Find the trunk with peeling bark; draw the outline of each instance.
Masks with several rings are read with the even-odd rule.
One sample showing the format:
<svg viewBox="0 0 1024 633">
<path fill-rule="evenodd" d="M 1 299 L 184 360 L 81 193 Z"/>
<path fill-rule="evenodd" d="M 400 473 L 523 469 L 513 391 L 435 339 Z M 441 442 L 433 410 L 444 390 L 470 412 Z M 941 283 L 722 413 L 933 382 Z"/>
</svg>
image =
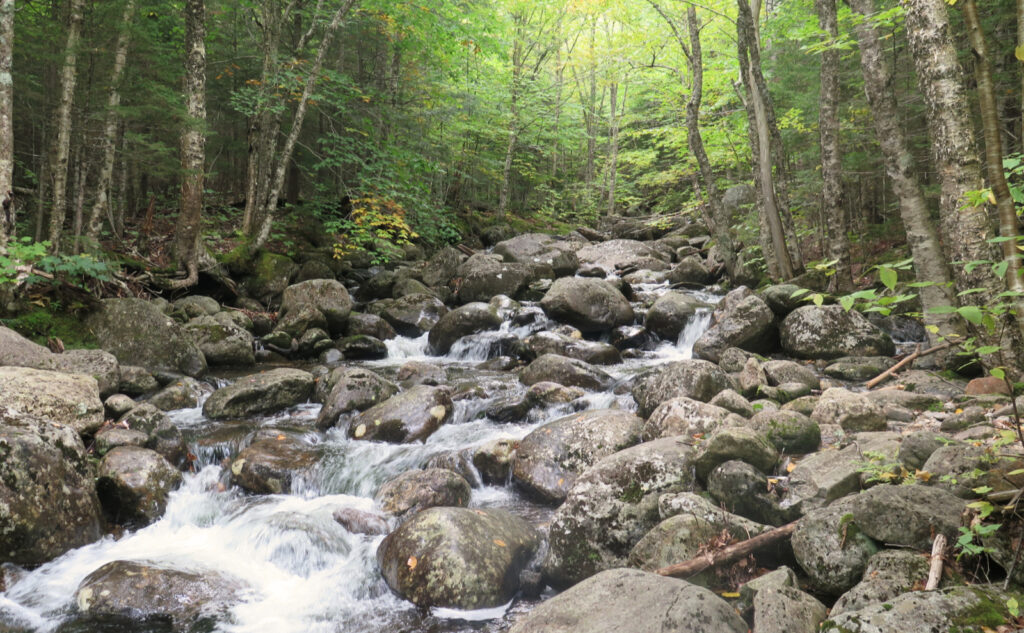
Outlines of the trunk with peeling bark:
<svg viewBox="0 0 1024 633">
<path fill-rule="evenodd" d="M 974 204 L 968 193 L 983 190 L 982 166 L 973 132 L 963 74 L 952 39 L 946 0 L 905 0 L 906 28 L 919 85 L 927 111 L 932 150 L 941 183 L 940 208 L 941 228 L 949 260 L 960 263 L 953 268 L 957 291 L 980 290 L 963 296 L 960 303 L 984 309 L 999 303 L 995 296 L 1006 286 L 987 264 L 969 267 L 962 264 L 980 260 L 993 260 L 996 252 L 990 240 L 995 236 L 984 204 Z M 972 328 L 978 341 L 1015 351 L 1019 349 L 1020 335 L 1011 315 L 1005 315 L 995 337 L 980 327 Z"/>
<path fill-rule="evenodd" d="M 934 283 L 919 289 L 926 324 L 934 327 L 935 332 L 929 332 L 930 343 L 934 347 L 943 339 L 955 339 L 966 333 L 963 324 L 954 313 L 936 313 L 933 309 L 957 304 L 949 267 L 944 257 L 939 235 L 918 180 L 916 165 L 900 120 L 900 115 L 895 97 L 891 89 L 892 73 L 885 59 L 879 34 L 868 18 L 856 25 L 855 34 L 858 41 L 867 101 L 873 116 L 876 134 L 883 157 L 885 169 L 899 202 L 900 216 L 905 229 L 917 281 Z M 874 3 L 870 0 L 850 0 L 851 10 L 867 18 L 874 14 Z"/>
<path fill-rule="evenodd" d="M 9 238 L 14 237 L 13 168 L 14 164 L 13 109 L 13 84 L 12 67 L 14 32 L 15 0 L 0 0 L 0 249 L 5 247 Z"/>
<path fill-rule="evenodd" d="M 185 86 L 188 119 L 185 123 L 181 137 L 181 157 L 183 176 L 181 195 L 181 209 L 177 228 L 175 253 L 179 266 L 187 271 L 187 278 L 175 283 L 175 287 L 188 287 L 198 283 L 199 252 L 205 166 L 206 78 L 206 47 L 205 0 L 186 0 L 185 7 Z"/>
<path fill-rule="evenodd" d="M 51 157 L 50 172 L 52 180 L 52 202 L 49 236 L 51 252 L 58 253 L 61 245 L 60 241 L 67 210 L 67 185 L 71 139 L 72 111 L 77 80 L 77 58 L 83 18 L 84 0 L 70 0 L 69 22 L 60 82 L 60 99 L 56 116 L 56 132 Z"/>
<path fill-rule="evenodd" d="M 839 78 L 840 64 L 839 50 L 832 45 L 838 37 L 837 11 L 836 0 L 815 0 L 820 26 L 830 39 L 830 44 L 821 54 L 820 80 L 821 84 L 819 126 L 821 150 L 822 192 L 822 211 L 827 230 L 827 258 L 836 262 L 833 280 L 834 290 L 840 293 L 847 293 L 853 289 L 849 243 L 842 196 L 842 168 L 839 142 L 840 122 L 839 118 L 840 84 Z"/>
</svg>

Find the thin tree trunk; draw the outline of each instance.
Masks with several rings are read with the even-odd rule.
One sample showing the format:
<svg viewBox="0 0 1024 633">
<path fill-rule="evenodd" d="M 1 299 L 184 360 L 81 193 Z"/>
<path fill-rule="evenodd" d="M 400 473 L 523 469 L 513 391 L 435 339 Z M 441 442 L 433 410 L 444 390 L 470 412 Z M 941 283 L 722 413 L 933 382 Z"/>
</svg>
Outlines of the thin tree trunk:
<svg viewBox="0 0 1024 633">
<path fill-rule="evenodd" d="M 250 248 L 250 253 L 255 253 L 265 244 L 269 237 L 280 194 L 283 187 L 289 163 L 302 128 L 305 116 L 316 82 L 320 75 L 326 55 L 334 36 L 342 21 L 357 0 L 346 0 L 344 4 L 336 11 L 331 22 L 326 29 L 322 37 L 313 66 L 306 77 L 302 94 L 293 118 L 291 129 L 281 152 L 264 208 L 264 215 L 259 233 Z"/>
<path fill-rule="evenodd" d="M 507 144 L 499 193 L 499 201 L 496 213 L 499 219 L 504 217 L 508 209 L 511 190 L 512 165 L 519 134 L 519 113 L 518 102 L 522 79 L 524 61 L 523 56 L 523 44 L 521 36 L 522 26 L 517 24 L 515 38 L 512 51 L 512 79 L 510 89 L 510 118 Z M 522 19 L 516 16 L 517 21 Z"/>
<path fill-rule="evenodd" d="M 89 240 L 95 242 L 99 240 L 103 213 L 109 209 L 109 192 L 111 188 L 116 155 L 116 141 L 119 125 L 119 117 L 117 111 L 120 104 L 120 87 L 126 65 L 128 49 L 131 38 L 131 25 L 134 19 L 136 0 L 127 0 L 125 5 L 121 22 L 121 31 L 118 37 L 115 53 L 114 65 L 111 74 L 104 133 L 99 173 L 94 192 L 94 201 L 89 216 L 86 235 Z M 117 233 L 112 225 L 111 230 Z"/>
<path fill-rule="evenodd" d="M 1019 151 L 1024 152 L 1024 60 L 1015 56 L 1017 58 L 1020 77 L 1020 81 L 1021 99 L 1020 104 L 1021 115 L 1019 135 L 1018 137 L 1020 146 Z M 1017 51 L 1024 51 L 1024 0 L 1017 0 L 1016 5 L 1017 31 L 1016 43 L 1017 45 Z"/>
<path fill-rule="evenodd" d="M 179 266 L 187 272 L 187 277 L 173 284 L 177 288 L 190 287 L 198 282 L 205 162 L 206 78 L 206 13 L 205 0 L 185 0 L 185 88 L 188 119 L 184 123 L 181 135 L 181 157 L 183 176 L 181 190 L 181 209 L 177 226 L 175 255 Z"/>
<path fill-rule="evenodd" d="M 1021 278 L 1019 227 L 1015 203 L 1011 195 L 1003 167 L 1003 150 L 1000 120 L 995 97 L 995 90 L 988 47 L 981 25 L 975 0 L 965 0 L 962 7 L 971 47 L 973 51 L 977 90 L 982 119 L 986 167 L 998 214 L 1000 236 L 1012 239 L 1002 242 L 1003 257 L 1008 266 L 1004 278 L 1010 291 L 1021 293 L 1014 299 L 1015 311 L 1021 317 L 1015 320 L 1024 338 L 1024 285 Z"/>
<path fill-rule="evenodd" d="M 14 34 L 15 0 L 0 0 L 0 250 L 5 247 L 9 238 L 15 236 L 13 188 L 14 148 L 13 121 L 13 80 L 12 69 Z"/>
<path fill-rule="evenodd" d="M 615 215 L 616 205 L 617 164 L 619 149 L 619 134 L 618 91 L 619 85 L 616 81 L 610 85 L 610 109 L 609 132 L 609 168 L 608 185 L 607 214 L 611 216 Z M 625 112 L 626 98 L 626 90 L 623 89 L 622 111 Z"/>
<path fill-rule="evenodd" d="M 820 26 L 831 40 L 829 46 L 821 54 L 820 82 L 821 86 L 819 123 L 823 185 L 822 194 L 822 210 L 828 235 L 827 244 L 828 259 L 835 261 L 834 289 L 840 293 L 847 293 L 853 289 L 849 243 L 842 197 L 842 168 L 839 141 L 840 124 L 839 117 L 840 85 L 839 77 L 840 65 L 839 50 L 833 45 L 838 36 L 836 0 L 815 0 Z"/>
<path fill-rule="evenodd" d="M 873 0 L 849 0 L 852 10 L 868 19 L 860 21 L 854 29 L 859 44 L 862 70 L 868 104 L 873 116 L 876 134 L 883 157 L 885 169 L 899 201 L 901 216 L 913 260 L 916 280 L 934 285 L 920 287 L 919 292 L 924 309 L 924 322 L 930 326 L 929 339 L 932 347 L 938 345 L 941 339 L 953 340 L 965 332 L 963 324 L 954 313 L 936 313 L 933 309 L 957 304 L 949 268 L 944 256 L 937 229 L 933 221 L 916 174 L 915 162 L 902 126 L 896 101 L 891 87 L 892 75 L 884 56 L 878 32 L 869 19 L 874 12 Z"/>
<path fill-rule="evenodd" d="M 904 0 L 907 36 L 918 77 L 918 82 L 927 110 L 932 149 L 941 183 L 940 207 L 941 227 L 947 252 L 951 261 L 960 262 L 954 269 L 957 291 L 975 291 L 962 296 L 961 304 L 974 306 L 982 310 L 997 303 L 996 296 L 1005 285 L 986 264 L 969 268 L 963 264 L 994 259 L 993 232 L 984 204 L 972 204 L 966 194 L 983 189 L 982 169 L 970 119 L 970 109 L 955 48 L 953 44 L 945 0 Z M 1005 315 L 1003 337 L 997 341 L 981 327 L 972 328 L 979 343 L 999 345 L 1015 353 L 1019 348 L 1018 332 L 1009 315 Z"/>
<path fill-rule="evenodd" d="M 49 236 L 52 253 L 60 253 L 60 241 L 67 210 L 67 185 L 71 135 L 72 112 L 77 75 L 77 58 L 83 15 L 84 0 L 70 0 L 70 10 L 69 23 L 60 83 L 60 100 L 56 117 L 57 131 L 52 154 L 51 171 L 53 195 Z"/>
</svg>

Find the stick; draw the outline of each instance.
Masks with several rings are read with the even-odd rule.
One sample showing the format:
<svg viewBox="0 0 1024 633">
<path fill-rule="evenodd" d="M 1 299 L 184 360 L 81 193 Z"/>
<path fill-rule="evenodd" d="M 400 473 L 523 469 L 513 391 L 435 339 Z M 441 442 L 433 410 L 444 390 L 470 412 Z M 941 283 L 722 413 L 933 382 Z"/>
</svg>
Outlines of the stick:
<svg viewBox="0 0 1024 633">
<path fill-rule="evenodd" d="M 752 538 L 729 546 L 716 552 L 710 552 L 683 562 L 675 564 L 659 569 L 655 573 L 665 576 L 682 577 L 688 577 L 699 573 L 707 568 L 735 561 L 761 548 L 786 538 L 791 535 L 797 526 L 797 522 L 793 522 L 776 528 Z"/>
<path fill-rule="evenodd" d="M 462 244 L 455 244 L 455 248 L 461 252 L 469 256 L 476 254 L 475 251 L 466 246 Z"/>
<path fill-rule="evenodd" d="M 930 568 L 929 573 L 925 587 L 925 591 L 932 591 L 937 589 L 940 581 L 943 568 L 943 557 L 946 546 L 946 538 L 944 534 L 939 534 L 934 538 L 930 561 Z"/>
<path fill-rule="evenodd" d="M 865 387 L 870 390 L 893 375 L 901 369 L 908 365 L 918 358 L 932 354 L 950 347 L 952 343 L 945 343 L 923 351 L 920 350 L 920 346 L 911 354 L 892 367 L 866 383 Z"/>
</svg>

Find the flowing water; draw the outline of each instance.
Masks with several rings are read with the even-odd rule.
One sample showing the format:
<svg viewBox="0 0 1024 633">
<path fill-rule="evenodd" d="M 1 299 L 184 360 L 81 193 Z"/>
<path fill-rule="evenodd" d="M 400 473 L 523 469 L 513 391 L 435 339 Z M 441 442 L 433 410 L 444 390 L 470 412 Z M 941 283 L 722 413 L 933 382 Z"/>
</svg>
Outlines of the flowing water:
<svg viewBox="0 0 1024 633">
<path fill-rule="evenodd" d="M 393 594 L 381 579 L 374 556 L 382 537 L 351 534 L 331 518 L 338 508 L 374 509 L 373 495 L 383 481 L 424 465 L 431 457 L 471 448 L 499 438 L 521 439 L 537 426 L 573 412 L 588 409 L 636 407 L 628 393 L 592 393 L 572 403 L 535 411 L 520 424 L 500 424 L 488 419 L 483 412 L 496 401 L 521 396 L 526 390 L 511 373 L 477 370 L 478 362 L 497 355 L 509 337 L 522 338 L 549 325 L 538 308 L 530 325 L 515 325 L 508 319 L 499 330 L 460 339 L 447 357 L 428 357 L 425 337 L 388 340 L 388 359 L 364 364 L 389 377 L 409 359 L 444 365 L 452 385 L 476 384 L 489 397 L 458 400 L 452 420 L 423 443 L 399 445 L 351 440 L 339 429 L 319 434 L 312 426 L 321 405 L 305 404 L 273 416 L 232 423 L 214 422 L 203 417 L 201 407 L 169 413 L 189 439 L 198 467 L 171 496 L 164 518 L 143 529 L 107 538 L 69 553 L 32 571 L 6 569 L 9 586 L 0 596 L 0 631 L 93 631 L 74 627 L 76 587 L 88 574 L 112 560 L 138 561 L 186 571 L 214 571 L 241 579 L 250 588 L 244 598 L 214 630 L 226 633 L 391 632 L 453 633 L 504 630 L 513 616 L 531 608 L 529 601 L 475 612 L 440 609 L 424 612 Z M 294 485 L 291 495 L 250 496 L 225 486 L 221 463 L 268 429 L 288 433 L 323 451 L 317 468 Z M 693 317 L 675 344 L 669 342 L 607 370 L 622 381 L 656 364 L 690 357 L 695 341 L 708 326 L 711 309 L 702 309 Z M 504 508 L 539 526 L 548 521 L 554 511 L 521 497 L 512 485 L 475 487 L 470 506 Z M 130 627 L 103 629 L 122 632 L 150 630 Z M 711 294 L 693 293 L 706 302 L 718 300 Z M 656 294 L 665 291 L 664 286 L 645 289 Z"/>
</svg>

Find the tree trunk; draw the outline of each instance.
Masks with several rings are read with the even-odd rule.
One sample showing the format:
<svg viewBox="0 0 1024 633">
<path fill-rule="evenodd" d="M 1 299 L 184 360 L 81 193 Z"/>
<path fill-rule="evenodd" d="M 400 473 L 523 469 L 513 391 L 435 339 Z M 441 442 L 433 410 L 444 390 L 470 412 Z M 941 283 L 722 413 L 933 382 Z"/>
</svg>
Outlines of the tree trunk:
<svg viewBox="0 0 1024 633">
<path fill-rule="evenodd" d="M 1020 107 L 1021 115 L 1019 135 L 1018 136 L 1020 145 L 1019 150 L 1024 154 L 1024 59 L 1016 58 L 1018 62 L 1021 96 Z M 1017 51 L 1024 51 L 1024 0 L 1017 0 L 1016 5 L 1017 33 Z"/>
<path fill-rule="evenodd" d="M 975 261 L 990 261 L 994 259 L 993 232 L 984 204 L 973 204 L 966 194 L 983 189 L 982 169 L 970 119 L 970 109 L 955 48 L 953 44 L 945 0 L 905 0 L 906 30 L 921 92 L 926 106 L 932 148 L 941 184 L 940 206 L 941 228 L 947 252 L 951 261 L 961 263 L 953 269 L 957 291 L 981 290 L 962 296 L 961 303 L 982 309 L 998 304 L 996 296 L 1005 285 L 987 264 L 968 267 L 963 264 Z M 999 345 L 1009 351 L 1018 351 L 1017 330 L 1009 314 L 1003 317 L 1003 336 L 997 340 L 981 327 L 972 328 L 979 343 Z"/>
<path fill-rule="evenodd" d="M 617 165 L 619 149 L 619 133 L 620 129 L 618 107 L 618 89 L 620 85 L 616 82 L 612 82 L 610 88 L 609 151 L 608 165 L 609 163 L 607 210 L 607 216 L 615 215 L 616 203 Z M 621 107 L 624 113 L 626 104 L 626 90 L 624 89 Z"/>
<path fill-rule="evenodd" d="M 820 26 L 830 39 L 829 46 L 822 52 L 820 74 L 821 83 L 819 124 L 823 186 L 822 193 L 822 211 L 827 229 L 827 259 L 835 261 L 834 290 L 840 293 L 850 292 L 853 287 L 850 256 L 850 248 L 842 198 L 842 168 L 839 142 L 840 122 L 839 118 L 840 84 L 839 78 L 840 62 L 839 50 L 834 46 L 838 33 L 836 0 L 815 0 Z"/>
<path fill-rule="evenodd" d="M 1024 285 L 1021 278 L 1019 227 L 1015 204 L 1006 179 L 1003 164 L 1003 150 L 1000 120 L 995 97 L 995 90 L 988 47 L 981 25 L 975 0 L 964 0 L 962 7 L 971 47 L 973 51 L 978 98 L 980 104 L 988 179 L 995 198 L 999 221 L 999 232 L 1001 237 L 1011 239 L 1002 242 L 1002 253 L 1007 266 L 1004 278 L 1009 289 L 1019 294 L 1013 301 L 1016 314 L 1021 316 L 1015 320 L 1024 338 Z"/>
<path fill-rule="evenodd" d="M 886 171 L 899 201 L 901 216 L 913 260 L 916 280 L 933 284 L 919 289 L 926 325 L 930 325 L 929 340 L 933 347 L 943 339 L 954 339 L 966 332 L 962 322 L 952 313 L 937 313 L 932 310 L 944 306 L 956 306 L 956 299 L 949 268 L 944 256 L 937 229 L 933 221 L 916 174 L 915 162 L 902 126 L 895 97 L 891 89 L 892 75 L 884 56 L 878 32 L 868 18 L 855 27 L 855 33 L 860 49 L 861 65 L 868 105 L 873 115 L 875 128 Z M 849 0 L 853 11 L 869 18 L 874 12 L 873 0 Z"/>
<path fill-rule="evenodd" d="M 511 190 L 512 165 L 519 134 L 519 111 L 518 102 L 521 86 L 524 61 L 523 44 L 521 36 L 522 27 L 517 24 L 515 37 L 512 50 L 512 79 L 510 89 L 510 117 L 508 135 L 508 140 L 503 167 L 498 206 L 496 213 L 499 219 L 504 218 L 508 209 Z M 521 19 L 516 15 L 516 21 Z"/>
<path fill-rule="evenodd" d="M 191 287 L 198 282 L 198 275 L 205 166 L 206 78 L 206 15 L 205 0 L 185 0 L 185 88 L 188 118 L 184 123 L 181 135 L 181 159 L 183 175 L 181 191 L 181 207 L 176 234 L 175 254 L 179 266 L 187 272 L 187 277 L 173 284 L 177 288 Z"/>
<path fill-rule="evenodd" d="M 15 0 L 0 0 L 0 249 L 4 249 L 10 237 L 14 236 L 14 214 L 13 183 L 14 151 L 13 120 L 13 82 L 12 69 L 14 34 Z"/>
<path fill-rule="evenodd" d="M 69 23 L 60 83 L 60 100 L 56 117 L 57 131 L 52 152 L 51 164 L 52 192 L 53 198 L 49 236 L 52 253 L 60 253 L 60 241 L 67 210 L 67 184 L 71 135 L 72 110 L 77 79 L 77 58 L 83 15 L 84 0 L 70 0 L 70 8 Z"/>
<path fill-rule="evenodd" d="M 127 0 L 125 5 L 121 23 L 121 28 L 116 47 L 114 64 L 111 74 L 104 133 L 102 144 L 102 155 L 99 173 L 95 188 L 93 205 L 90 211 L 86 235 L 90 241 L 98 241 L 102 224 L 102 216 L 109 206 L 109 192 L 111 188 L 116 155 L 115 151 L 119 122 L 117 110 L 120 104 L 120 87 L 126 65 L 128 49 L 131 37 L 131 26 L 134 19 L 136 0 Z"/>
</svg>

